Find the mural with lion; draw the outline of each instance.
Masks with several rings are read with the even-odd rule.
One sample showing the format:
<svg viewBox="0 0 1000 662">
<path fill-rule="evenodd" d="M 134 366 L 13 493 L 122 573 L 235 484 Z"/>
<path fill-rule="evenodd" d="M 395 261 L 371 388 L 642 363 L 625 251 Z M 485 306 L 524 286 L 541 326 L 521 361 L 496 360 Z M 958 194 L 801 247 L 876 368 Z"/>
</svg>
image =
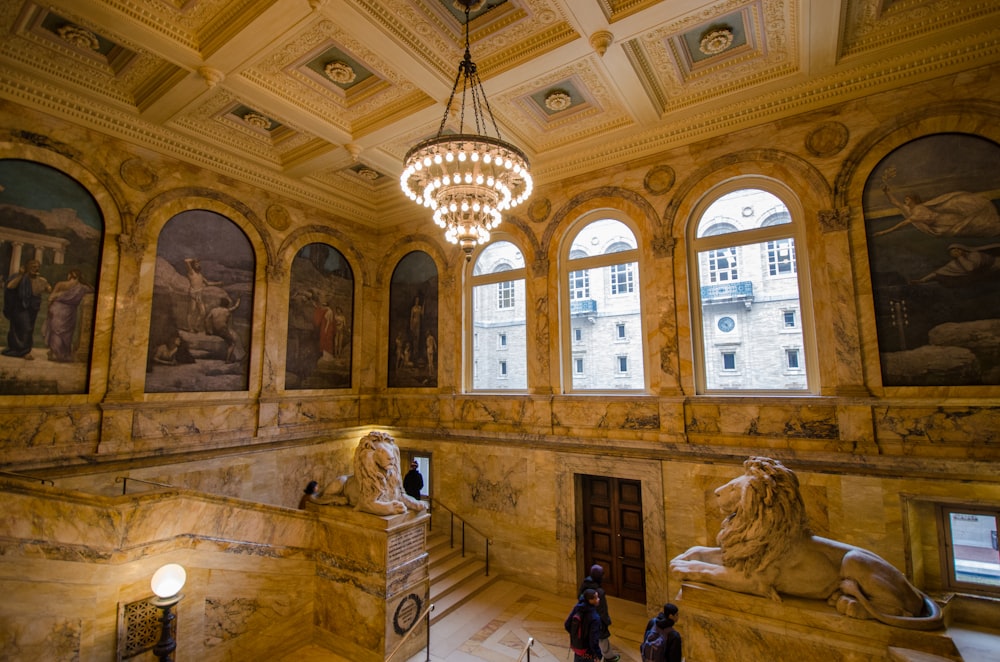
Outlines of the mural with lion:
<svg viewBox="0 0 1000 662">
<path fill-rule="evenodd" d="M 930 630 L 943 627 L 942 611 L 934 601 L 911 584 L 899 570 L 873 552 L 841 542 L 813 535 L 808 523 L 797 476 L 778 461 L 764 457 L 751 457 L 744 462 L 744 473 L 714 491 L 724 518 L 717 540 L 719 547 L 694 546 L 670 561 L 670 575 L 678 580 L 705 583 L 729 590 L 768 597 L 780 601 L 782 595 L 828 601 L 839 613 L 856 618 L 873 618 L 888 625 L 909 629 Z"/>
</svg>

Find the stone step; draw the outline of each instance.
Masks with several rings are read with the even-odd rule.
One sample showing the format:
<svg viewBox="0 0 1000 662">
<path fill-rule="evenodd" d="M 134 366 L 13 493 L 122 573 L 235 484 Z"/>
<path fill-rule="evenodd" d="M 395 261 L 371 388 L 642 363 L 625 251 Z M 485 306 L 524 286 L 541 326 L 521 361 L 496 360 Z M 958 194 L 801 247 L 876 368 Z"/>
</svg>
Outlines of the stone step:
<svg viewBox="0 0 1000 662">
<path fill-rule="evenodd" d="M 435 607 L 431 617 L 432 624 L 453 612 L 496 581 L 497 577 L 486 577 L 485 572 L 485 562 L 467 550 L 466 556 L 462 558 L 460 545 L 451 548 L 448 536 L 433 533 L 428 537 L 427 544 L 429 558 L 428 569 L 430 584 L 430 601 Z"/>
</svg>

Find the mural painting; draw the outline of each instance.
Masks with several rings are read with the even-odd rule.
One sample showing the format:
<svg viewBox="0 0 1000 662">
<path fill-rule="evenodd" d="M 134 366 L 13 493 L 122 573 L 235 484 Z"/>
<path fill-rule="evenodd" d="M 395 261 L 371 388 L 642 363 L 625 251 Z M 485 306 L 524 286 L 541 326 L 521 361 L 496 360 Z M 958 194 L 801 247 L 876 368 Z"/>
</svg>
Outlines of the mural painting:
<svg viewBox="0 0 1000 662">
<path fill-rule="evenodd" d="M 389 346 L 388 387 L 437 387 L 438 301 L 438 278 L 436 265 L 426 253 L 415 251 L 404 256 L 396 267 L 392 276 L 390 286 L 389 319 Z"/>
<path fill-rule="evenodd" d="M 104 225 L 103 217 L 95 200 L 85 188 L 71 177 L 46 165 L 15 159 L 0 160 L 0 266 L 3 270 L 3 314 L 0 320 L 0 395 L 87 394 L 94 324 L 95 295 Z"/>
<path fill-rule="evenodd" d="M 885 157 L 872 172 L 866 184 L 863 200 L 883 385 L 890 386 L 1000 385 L 1000 166 L 1000 146 L 978 136 L 951 133 L 926 136 L 903 145 Z"/>
<path fill-rule="evenodd" d="M 343 255 L 333 247 L 319 242 L 304 246 L 296 255 L 291 265 L 285 382 L 286 389 L 314 389 L 347 388 L 351 386 L 352 367 L 354 282 L 352 269 Z"/>
<path fill-rule="evenodd" d="M 193 210 L 179 213 L 165 224 L 158 241 L 147 361 L 146 392 L 246 391 L 249 383 L 248 353 L 251 334 L 255 272 L 255 257 L 249 240 L 239 227 L 222 215 L 207 210 Z"/>
</svg>

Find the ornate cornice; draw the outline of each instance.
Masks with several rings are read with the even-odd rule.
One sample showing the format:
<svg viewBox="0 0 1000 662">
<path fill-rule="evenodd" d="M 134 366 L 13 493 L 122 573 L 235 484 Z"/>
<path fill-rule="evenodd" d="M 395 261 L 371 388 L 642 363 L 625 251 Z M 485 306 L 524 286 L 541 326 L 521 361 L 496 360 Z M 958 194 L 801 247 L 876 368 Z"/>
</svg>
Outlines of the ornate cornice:
<svg viewBox="0 0 1000 662">
<path fill-rule="evenodd" d="M 104 133 L 207 168 L 264 189 L 274 191 L 365 226 L 378 226 L 383 219 L 374 208 L 366 209 L 345 196 L 341 197 L 316 186 L 315 182 L 295 180 L 255 166 L 225 150 L 208 148 L 202 143 L 176 132 L 145 122 L 134 114 L 69 99 L 63 90 L 42 84 L 10 71 L 0 71 L 0 96 L 41 111 L 57 115 Z"/>
<path fill-rule="evenodd" d="M 815 109 L 906 85 L 925 81 L 933 77 L 991 62 L 1000 57 L 1000 37 L 979 43 L 973 38 L 926 50 L 922 53 L 908 53 L 875 65 L 859 66 L 748 99 L 739 99 L 730 104 L 718 104 L 719 112 L 706 112 L 619 139 L 600 143 L 601 149 L 564 151 L 543 160 L 536 158 L 532 165 L 536 186 L 606 167 L 608 163 L 642 158 L 670 148 L 751 126 L 758 123 Z"/>
</svg>

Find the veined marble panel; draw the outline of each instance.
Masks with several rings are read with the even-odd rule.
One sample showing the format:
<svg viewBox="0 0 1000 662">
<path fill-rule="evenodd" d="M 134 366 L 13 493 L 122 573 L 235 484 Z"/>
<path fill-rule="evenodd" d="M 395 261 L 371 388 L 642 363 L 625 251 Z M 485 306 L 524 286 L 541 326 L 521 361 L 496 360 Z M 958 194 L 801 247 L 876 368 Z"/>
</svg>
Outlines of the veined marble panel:
<svg viewBox="0 0 1000 662">
<path fill-rule="evenodd" d="M 777 662 L 800 662 L 804 660 L 823 660 L 829 662 L 889 662 L 889 646 L 940 656 L 945 659 L 962 660 L 960 654 L 945 630 L 924 632 L 891 627 L 872 620 L 859 620 L 838 614 L 835 608 L 821 601 L 787 598 L 781 602 L 686 582 L 674 600 L 679 608 L 679 629 L 683 632 L 685 658 L 702 662 L 726 662 L 755 659 Z"/>
</svg>

